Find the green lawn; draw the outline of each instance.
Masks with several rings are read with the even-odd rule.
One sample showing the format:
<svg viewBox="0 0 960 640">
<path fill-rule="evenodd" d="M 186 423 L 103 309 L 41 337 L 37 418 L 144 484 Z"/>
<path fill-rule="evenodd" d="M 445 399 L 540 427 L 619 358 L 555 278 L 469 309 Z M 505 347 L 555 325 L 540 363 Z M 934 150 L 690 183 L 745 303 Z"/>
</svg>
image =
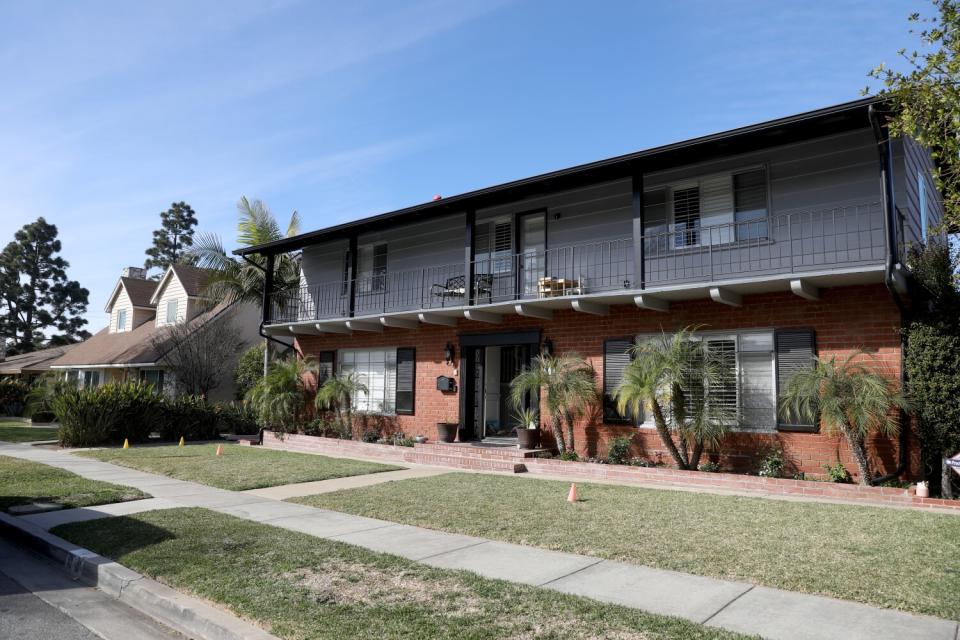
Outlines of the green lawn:
<svg viewBox="0 0 960 640">
<path fill-rule="evenodd" d="M 503 476 L 456 473 L 295 499 L 309 505 L 420 526 L 720 578 L 742 580 L 785 589 L 830 596 L 953 619 L 960 619 L 960 516 L 879 508 L 715 495 L 585 483 L 578 485 L 581 501 L 575 504 L 565 502 L 570 483 Z"/>
<path fill-rule="evenodd" d="M 136 446 L 126 450 L 119 448 L 80 452 L 76 454 L 124 466 L 230 490 L 244 490 L 396 470 L 402 468 L 376 463 L 265 449 L 232 444 L 223 444 L 223 457 L 215 457 L 216 444 L 195 444 L 183 447 L 173 446 Z"/>
<path fill-rule="evenodd" d="M 127 501 L 149 497 L 135 488 L 93 480 L 85 479 L 72 473 L 42 464 L 0 455 L 0 510 L 4 511 L 13 506 L 40 501 L 57 503 L 68 507 L 82 507 Z"/>
<path fill-rule="evenodd" d="M 393 556 L 243 520 L 201 509 L 175 509 L 66 525 L 55 528 L 53 532 L 174 587 L 221 604 L 258 623 L 282 639 L 423 638 L 493 639 L 497 638 L 564 639 L 615 638 L 619 640 L 721 638 L 743 637 L 681 620 L 654 615 L 546 590 L 482 578 L 469 573 L 435 569 Z"/>
<path fill-rule="evenodd" d="M 31 427 L 29 421 L 4 421 L 0 423 L 0 442 L 16 443 L 25 442 L 47 440 L 56 440 L 58 436 L 58 429 L 55 427 Z"/>
</svg>

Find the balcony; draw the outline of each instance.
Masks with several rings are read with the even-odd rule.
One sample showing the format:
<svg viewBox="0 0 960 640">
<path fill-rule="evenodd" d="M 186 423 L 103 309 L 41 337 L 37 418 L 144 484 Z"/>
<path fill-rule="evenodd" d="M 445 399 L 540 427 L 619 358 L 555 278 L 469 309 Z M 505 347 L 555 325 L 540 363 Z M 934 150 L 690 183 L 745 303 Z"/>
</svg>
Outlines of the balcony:
<svg viewBox="0 0 960 640">
<path fill-rule="evenodd" d="M 642 260 L 637 263 L 634 238 L 620 238 L 514 254 L 507 252 L 493 253 L 469 262 L 374 274 L 353 279 L 311 285 L 273 297 L 270 324 L 287 325 L 392 315 L 416 317 L 420 312 L 438 312 L 442 316 L 463 316 L 463 310 L 479 307 L 501 310 L 530 303 L 529 307 L 570 308 L 572 301 L 594 301 L 601 304 L 631 303 L 636 295 L 663 297 L 667 300 L 698 296 L 713 285 L 734 283 L 746 292 L 789 289 L 792 278 L 807 277 L 819 285 L 873 281 L 887 254 L 881 205 L 876 203 L 838 206 L 816 211 L 793 211 L 753 221 L 706 226 L 677 224 L 665 231 L 641 236 Z"/>
</svg>

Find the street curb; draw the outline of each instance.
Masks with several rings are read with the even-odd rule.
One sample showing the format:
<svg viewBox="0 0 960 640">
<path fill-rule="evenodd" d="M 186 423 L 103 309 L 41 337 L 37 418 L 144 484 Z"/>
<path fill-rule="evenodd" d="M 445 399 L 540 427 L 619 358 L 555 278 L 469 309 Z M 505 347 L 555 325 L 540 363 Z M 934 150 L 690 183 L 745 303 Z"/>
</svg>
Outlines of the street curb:
<svg viewBox="0 0 960 640">
<path fill-rule="evenodd" d="M 94 587 L 120 600 L 132 608 L 189 637 L 199 640 L 280 640 L 264 630 L 199 600 L 176 591 L 128 568 L 52 534 L 38 526 L 0 512 L 0 533 L 42 554 L 60 564 L 75 579 L 89 586 Z"/>
</svg>

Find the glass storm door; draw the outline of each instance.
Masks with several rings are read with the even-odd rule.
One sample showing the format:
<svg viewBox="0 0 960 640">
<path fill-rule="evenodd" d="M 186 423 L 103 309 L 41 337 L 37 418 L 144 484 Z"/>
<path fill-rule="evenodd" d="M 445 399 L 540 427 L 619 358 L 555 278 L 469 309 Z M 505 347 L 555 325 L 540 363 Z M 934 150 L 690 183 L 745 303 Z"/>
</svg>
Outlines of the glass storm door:
<svg viewBox="0 0 960 640">
<path fill-rule="evenodd" d="M 539 281 L 545 275 L 546 265 L 546 211 L 522 215 L 518 221 L 519 231 L 520 253 L 519 262 L 520 293 L 524 296 L 536 296 L 538 292 Z"/>
</svg>

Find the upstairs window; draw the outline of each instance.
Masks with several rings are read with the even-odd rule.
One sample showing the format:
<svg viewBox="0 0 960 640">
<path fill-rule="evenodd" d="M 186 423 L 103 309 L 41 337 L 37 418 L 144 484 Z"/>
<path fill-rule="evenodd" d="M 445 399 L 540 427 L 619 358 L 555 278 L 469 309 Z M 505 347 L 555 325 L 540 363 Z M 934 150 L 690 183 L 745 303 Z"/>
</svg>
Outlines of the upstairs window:
<svg viewBox="0 0 960 640">
<path fill-rule="evenodd" d="M 513 229 L 512 222 L 508 217 L 494 220 L 477 223 L 475 229 L 475 257 L 476 265 L 475 272 L 479 274 L 507 274 L 512 272 L 513 238 Z"/>
<path fill-rule="evenodd" d="M 733 174 L 734 205 L 736 228 L 736 236 L 738 240 L 768 238 L 767 183 L 765 169 L 759 169 Z"/>
<path fill-rule="evenodd" d="M 127 309 L 118 310 L 116 323 L 115 330 L 117 332 L 122 332 L 126 330 Z"/>
<path fill-rule="evenodd" d="M 700 187 L 689 187 L 673 191 L 674 244 L 677 248 L 700 245 Z"/>
<path fill-rule="evenodd" d="M 167 324 L 176 324 L 177 320 L 178 308 L 178 300 L 168 300 L 166 306 L 166 316 L 165 320 Z"/>
<path fill-rule="evenodd" d="M 387 257 L 387 244 L 383 243 L 362 245 L 358 249 L 358 266 L 359 278 L 358 289 L 361 293 L 382 291 L 386 289 Z"/>
</svg>

